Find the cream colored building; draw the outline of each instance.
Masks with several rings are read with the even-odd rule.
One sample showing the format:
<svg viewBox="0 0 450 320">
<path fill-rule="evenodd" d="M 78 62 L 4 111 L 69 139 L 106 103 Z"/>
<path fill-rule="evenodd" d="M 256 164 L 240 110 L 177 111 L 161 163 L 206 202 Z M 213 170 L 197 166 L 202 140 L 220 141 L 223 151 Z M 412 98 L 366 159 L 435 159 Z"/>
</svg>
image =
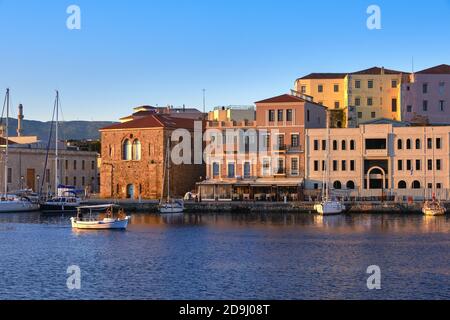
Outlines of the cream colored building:
<svg viewBox="0 0 450 320">
<path fill-rule="evenodd" d="M 255 121 L 256 115 L 256 111 L 254 106 L 228 106 L 226 107 L 217 107 L 212 111 L 208 112 L 208 121 L 223 122 L 234 121 L 238 122 L 247 121 Z"/>
<path fill-rule="evenodd" d="M 378 197 L 390 195 L 395 197 L 404 199 L 411 196 L 418 200 L 431 196 L 434 189 L 440 199 L 450 200 L 450 168 L 449 164 L 450 126 L 422 127 L 416 127 L 398 126 L 394 123 L 362 125 L 358 128 L 330 129 L 328 144 L 330 148 L 329 155 L 327 159 L 327 129 L 308 129 L 306 133 L 306 141 L 305 186 L 309 195 L 317 195 L 326 181 L 325 169 L 328 163 L 329 173 L 329 186 L 335 194 L 346 196 Z"/>
</svg>

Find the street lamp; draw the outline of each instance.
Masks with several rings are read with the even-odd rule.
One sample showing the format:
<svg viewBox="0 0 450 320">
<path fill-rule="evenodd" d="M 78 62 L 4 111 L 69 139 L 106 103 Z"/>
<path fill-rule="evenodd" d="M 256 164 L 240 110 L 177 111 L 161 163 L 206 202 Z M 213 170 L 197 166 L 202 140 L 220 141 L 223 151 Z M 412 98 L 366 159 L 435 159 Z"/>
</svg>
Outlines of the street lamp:
<svg viewBox="0 0 450 320">
<path fill-rule="evenodd" d="M 36 179 L 37 177 L 38 186 L 40 186 L 40 175 L 37 175 Z M 34 190 L 33 189 L 33 191 L 34 191 Z"/>
<path fill-rule="evenodd" d="M 21 184 L 20 189 L 23 190 L 24 188 L 24 176 L 22 176 L 20 177 L 21 181 Z"/>
</svg>

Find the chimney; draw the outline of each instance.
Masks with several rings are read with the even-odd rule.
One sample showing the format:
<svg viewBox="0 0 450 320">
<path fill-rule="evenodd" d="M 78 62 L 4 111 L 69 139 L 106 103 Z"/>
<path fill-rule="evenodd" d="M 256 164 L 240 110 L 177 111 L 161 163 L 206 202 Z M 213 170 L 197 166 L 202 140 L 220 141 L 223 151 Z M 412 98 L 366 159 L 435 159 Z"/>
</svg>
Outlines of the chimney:
<svg viewBox="0 0 450 320">
<path fill-rule="evenodd" d="M 18 117 L 17 132 L 17 136 L 20 137 L 22 136 L 23 130 L 22 126 L 22 122 L 24 118 L 23 110 L 23 106 L 21 103 L 18 108 Z"/>
</svg>

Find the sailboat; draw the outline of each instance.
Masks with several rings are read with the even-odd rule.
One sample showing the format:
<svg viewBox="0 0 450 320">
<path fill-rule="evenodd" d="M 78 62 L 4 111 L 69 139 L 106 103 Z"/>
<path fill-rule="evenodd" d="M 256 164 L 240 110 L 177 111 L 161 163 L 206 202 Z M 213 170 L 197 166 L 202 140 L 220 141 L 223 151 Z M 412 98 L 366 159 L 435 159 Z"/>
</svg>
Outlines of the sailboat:
<svg viewBox="0 0 450 320">
<path fill-rule="evenodd" d="M 166 156 L 164 168 L 164 175 L 167 176 L 167 198 L 165 202 L 163 198 L 164 196 L 164 183 L 163 185 L 162 196 L 160 201 L 159 210 L 160 214 L 169 214 L 184 213 L 184 202 L 181 200 L 175 200 L 171 198 L 170 193 L 170 139 L 168 139 L 167 146 Z"/>
<path fill-rule="evenodd" d="M 423 214 L 429 216 L 434 216 L 445 215 L 446 211 L 446 208 L 441 204 L 439 200 L 436 199 L 435 178 L 435 165 L 434 146 L 432 146 L 433 153 L 432 160 L 432 166 L 433 172 L 432 177 L 432 196 L 431 200 L 429 200 L 425 201 L 422 210 Z M 435 140 L 434 135 L 433 133 L 432 138 L 433 144 Z"/>
<path fill-rule="evenodd" d="M 47 212 L 63 212 L 68 211 L 73 212 L 77 210 L 81 203 L 81 199 L 74 194 L 59 194 L 60 187 L 59 174 L 59 165 L 58 167 L 59 159 L 58 147 L 59 141 L 58 133 L 59 117 L 59 91 L 56 91 L 56 96 L 54 106 L 54 116 L 56 113 L 55 132 L 55 194 L 53 198 L 47 200 L 41 204 L 41 210 Z"/>
<path fill-rule="evenodd" d="M 330 197 L 329 186 L 329 171 L 330 143 L 329 138 L 330 134 L 329 130 L 329 115 L 327 110 L 327 128 L 326 151 L 327 149 L 326 160 L 325 173 L 322 185 L 322 201 L 314 205 L 314 210 L 318 213 L 325 216 L 328 215 L 335 215 L 340 214 L 346 209 L 344 204 L 337 200 Z"/>
<path fill-rule="evenodd" d="M 30 199 L 24 196 L 14 195 L 8 194 L 8 170 L 9 136 L 8 132 L 9 126 L 9 122 L 10 94 L 10 90 L 7 88 L 5 100 L 3 108 L 3 113 L 6 107 L 5 132 L 4 131 L 5 146 L 4 173 L 4 193 L 0 199 L 0 213 L 7 213 L 24 212 L 35 211 L 39 209 L 39 204 L 31 201 Z"/>
</svg>

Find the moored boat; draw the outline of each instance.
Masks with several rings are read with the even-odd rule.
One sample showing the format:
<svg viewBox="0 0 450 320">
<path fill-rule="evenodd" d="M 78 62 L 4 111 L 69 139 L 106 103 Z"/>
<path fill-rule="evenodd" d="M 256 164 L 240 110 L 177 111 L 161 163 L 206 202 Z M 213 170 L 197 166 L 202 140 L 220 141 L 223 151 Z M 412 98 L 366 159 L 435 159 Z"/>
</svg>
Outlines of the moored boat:
<svg viewBox="0 0 450 320">
<path fill-rule="evenodd" d="M 77 207 L 77 216 L 71 218 L 72 229 L 93 230 L 126 230 L 131 217 L 125 214 L 122 208 L 113 204 L 106 205 Z"/>
<path fill-rule="evenodd" d="M 434 216 L 445 215 L 446 213 L 446 208 L 437 200 L 433 197 L 434 198 L 430 201 L 426 201 L 422 209 L 423 214 L 427 215 L 428 216 Z"/>
</svg>

